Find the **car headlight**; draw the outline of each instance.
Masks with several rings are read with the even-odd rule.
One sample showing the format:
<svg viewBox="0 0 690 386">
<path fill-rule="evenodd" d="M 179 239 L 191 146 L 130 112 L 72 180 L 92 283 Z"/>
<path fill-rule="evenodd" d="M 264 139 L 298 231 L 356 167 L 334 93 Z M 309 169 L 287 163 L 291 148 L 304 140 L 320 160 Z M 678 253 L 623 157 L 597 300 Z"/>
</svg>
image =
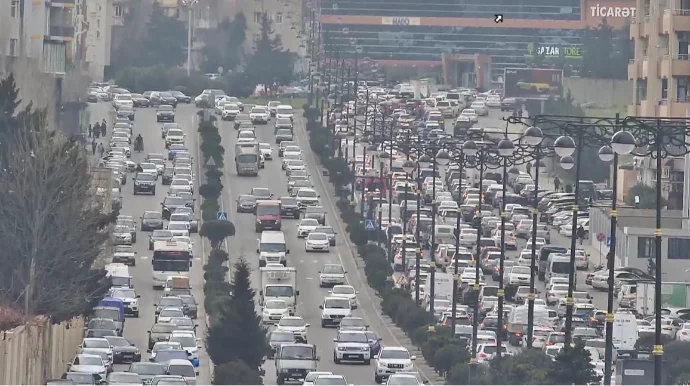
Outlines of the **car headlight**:
<svg viewBox="0 0 690 386">
<path fill-rule="evenodd" d="M 345 351 L 345 348 L 343 347 L 337 347 L 337 351 Z"/>
<path fill-rule="evenodd" d="M 387 368 L 387 364 L 379 361 L 379 362 L 376 363 L 377 367 L 382 368 Z"/>
</svg>

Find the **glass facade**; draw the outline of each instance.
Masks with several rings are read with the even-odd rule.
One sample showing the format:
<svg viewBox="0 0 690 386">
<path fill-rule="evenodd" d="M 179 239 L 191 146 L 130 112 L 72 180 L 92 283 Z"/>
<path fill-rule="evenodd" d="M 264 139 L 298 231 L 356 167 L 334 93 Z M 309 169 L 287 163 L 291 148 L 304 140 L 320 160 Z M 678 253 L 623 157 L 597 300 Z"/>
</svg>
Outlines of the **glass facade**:
<svg viewBox="0 0 690 386">
<path fill-rule="evenodd" d="M 503 68 L 528 66 L 540 59 L 539 67 L 548 67 L 550 63 L 564 60 L 568 63 L 576 66 L 580 59 L 582 30 L 510 28 L 411 26 L 374 25 L 323 24 L 325 39 L 336 44 L 356 44 L 364 49 L 360 57 L 368 57 L 373 60 L 400 60 L 441 62 L 441 57 L 443 52 L 468 55 L 480 54 L 492 56 L 492 76 L 503 75 Z M 347 36 L 342 32 L 345 27 L 349 30 Z"/>
<path fill-rule="evenodd" d="M 493 19 L 495 14 L 503 14 L 505 18 L 539 20 L 581 20 L 581 7 L 580 0 L 551 0 L 547 2 L 540 0 L 469 0 L 461 2 L 457 0 L 432 0 L 426 1 L 406 0 L 321 0 L 321 14 L 326 15 L 349 16 L 353 15 L 364 16 L 435 17 L 480 18 Z"/>
</svg>

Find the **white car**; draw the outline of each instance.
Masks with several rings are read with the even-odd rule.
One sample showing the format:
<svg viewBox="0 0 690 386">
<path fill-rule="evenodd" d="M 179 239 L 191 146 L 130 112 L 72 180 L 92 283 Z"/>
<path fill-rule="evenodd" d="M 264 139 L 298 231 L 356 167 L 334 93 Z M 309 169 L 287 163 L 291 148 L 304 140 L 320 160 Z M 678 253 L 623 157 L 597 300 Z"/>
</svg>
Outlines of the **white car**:
<svg viewBox="0 0 690 386">
<path fill-rule="evenodd" d="M 161 341 L 155 343 L 153 347 L 150 351 L 149 358 L 150 361 L 153 361 L 157 355 L 158 351 L 173 350 L 182 350 L 182 347 L 180 343 L 176 342 Z"/>
<path fill-rule="evenodd" d="M 307 234 L 305 241 L 305 252 L 330 252 L 330 243 L 328 235 L 324 233 L 313 232 L 314 228 Z"/>
<path fill-rule="evenodd" d="M 310 232 L 314 231 L 321 224 L 315 219 L 308 218 L 304 218 L 300 220 L 297 226 L 297 234 L 298 238 L 306 238 Z"/>
<path fill-rule="evenodd" d="M 221 119 L 224 120 L 234 120 L 237 115 L 240 114 L 240 110 L 239 106 L 233 103 L 225 103 L 222 108 L 221 113 Z"/>
<path fill-rule="evenodd" d="M 260 123 L 267 124 L 270 119 L 270 113 L 267 107 L 263 106 L 254 106 L 250 112 L 249 117 L 252 123 Z"/>
<path fill-rule="evenodd" d="M 642 334 L 643 333 L 647 333 L 651 334 L 655 333 L 655 327 L 652 323 L 647 320 L 642 319 L 638 319 L 636 320 L 637 324 L 638 333 Z"/>
<path fill-rule="evenodd" d="M 289 309 L 287 303 L 283 300 L 268 300 L 263 304 L 262 315 L 262 322 L 265 324 L 275 324 L 279 322 L 283 317 L 289 316 Z"/>
<path fill-rule="evenodd" d="M 501 106 L 501 97 L 496 95 L 489 95 L 486 100 L 485 103 L 487 107 L 492 108 L 500 108 Z"/>
<path fill-rule="evenodd" d="M 180 129 L 169 129 L 166 134 L 165 139 L 166 148 L 168 148 L 173 144 L 184 144 L 184 143 L 186 136 L 182 130 Z"/>
<path fill-rule="evenodd" d="M 681 341 L 690 341 L 690 323 L 684 323 L 679 327 L 681 328 L 677 331 L 675 339 Z"/>
<path fill-rule="evenodd" d="M 286 175 L 289 176 L 294 171 L 302 171 L 306 170 L 306 164 L 301 160 L 288 160 L 286 164 Z"/>
<path fill-rule="evenodd" d="M 104 338 L 84 338 L 82 342 L 79 346 L 79 354 L 84 350 L 89 350 L 92 352 L 105 353 L 108 359 L 105 363 L 106 367 L 110 367 L 113 362 L 113 352 L 112 347 L 108 341 Z"/>
<path fill-rule="evenodd" d="M 506 230 L 504 239 L 505 247 L 506 249 L 511 250 L 517 250 L 518 246 L 517 240 L 513 232 L 507 231 Z M 501 236 L 500 232 L 496 232 L 496 235 L 492 236 L 495 241 L 496 245 L 500 246 Z"/>
<path fill-rule="evenodd" d="M 572 233 L 572 222 L 561 225 L 559 228 L 559 234 L 565 237 L 571 237 Z M 585 239 L 589 233 L 589 218 L 581 218 L 583 219 L 578 219 L 578 229 L 581 224 L 585 232 Z"/>
<path fill-rule="evenodd" d="M 575 252 L 575 265 L 576 269 L 583 270 L 588 270 L 589 266 L 589 254 L 584 250 L 580 249 L 576 249 Z"/>
<path fill-rule="evenodd" d="M 325 264 L 323 268 L 319 272 L 319 286 L 322 287 L 338 285 L 345 284 L 346 280 L 345 276 L 346 272 L 340 264 Z"/>
<path fill-rule="evenodd" d="M 193 193 L 193 182 L 187 179 L 177 178 L 173 178 L 171 182 L 170 187 L 175 187 L 177 190 L 189 192 L 189 193 Z"/>
<path fill-rule="evenodd" d="M 310 371 L 306 376 L 303 383 L 303 386 L 312 385 L 314 385 L 314 380 L 315 382 L 316 378 L 322 375 L 333 375 L 332 372 L 318 371 Z"/>
<path fill-rule="evenodd" d="M 181 344 L 183 350 L 187 351 L 188 355 L 188 359 L 198 367 L 199 357 L 198 351 L 200 347 L 199 339 L 197 339 L 193 331 L 173 331 L 170 336 L 168 341 L 174 343 L 176 342 Z"/>
<path fill-rule="evenodd" d="M 69 367 L 68 371 L 73 372 L 93 374 L 98 374 L 102 379 L 106 379 L 108 371 L 106 366 L 101 356 L 97 355 L 83 354 L 77 354 L 71 362 L 68 363 Z"/>
<path fill-rule="evenodd" d="M 489 109 L 486 103 L 482 101 L 475 101 L 470 105 L 470 109 L 473 109 L 478 115 L 483 116 L 488 116 L 489 112 Z"/>
<path fill-rule="evenodd" d="M 522 250 L 520 254 L 517 261 L 517 265 L 530 267 L 531 265 L 532 251 L 531 249 L 529 250 Z M 539 254 L 537 252 L 534 257 L 538 259 Z"/>
<path fill-rule="evenodd" d="M 286 316 L 282 317 L 276 326 L 276 330 L 292 332 L 295 336 L 301 340 L 306 343 L 307 341 L 307 328 L 310 327 L 310 324 L 306 323 L 302 317 L 298 316 Z"/>
<path fill-rule="evenodd" d="M 512 267 L 508 276 L 508 284 L 514 286 L 529 285 L 530 279 L 531 267 L 527 266 L 518 265 L 513 267 Z"/>
<path fill-rule="evenodd" d="M 567 296 L 569 284 L 553 284 L 546 293 L 546 302 L 548 306 L 552 306 L 558 303 L 559 299 L 565 299 Z"/>
<path fill-rule="evenodd" d="M 532 347 L 535 348 L 542 349 L 546 344 L 546 340 L 549 334 L 549 333 L 553 332 L 553 328 L 545 326 L 534 326 L 533 334 Z M 527 334 L 523 334 L 522 347 L 527 347 Z"/>
<path fill-rule="evenodd" d="M 349 285 L 335 285 L 329 293 L 330 297 L 343 298 L 349 300 L 352 308 L 357 308 L 358 304 L 357 295 L 360 292 L 355 290 L 353 286 Z"/>
<path fill-rule="evenodd" d="M 273 160 L 273 150 L 270 144 L 266 143 L 259 143 L 259 149 L 265 160 Z"/>
<path fill-rule="evenodd" d="M 321 327 L 334 326 L 338 326 L 341 320 L 352 315 L 352 308 L 349 300 L 348 299 L 333 297 L 326 297 L 323 302 L 319 307 L 322 311 L 321 320 Z"/>
<path fill-rule="evenodd" d="M 333 339 L 335 343 L 333 353 L 333 359 L 335 364 L 339 364 L 343 361 L 357 361 L 362 362 L 367 365 L 369 365 L 371 361 L 371 350 L 368 338 L 365 332 L 361 331 L 340 331 L 337 335 L 337 337 Z"/>
<path fill-rule="evenodd" d="M 468 117 L 472 123 L 477 123 L 479 119 L 477 113 L 474 109 L 463 109 L 463 110 L 460 115 L 463 116 Z"/>
<path fill-rule="evenodd" d="M 496 344 L 479 344 L 477 347 L 477 353 L 476 357 L 479 363 L 486 363 L 495 357 L 498 347 Z M 508 351 L 508 347 L 504 344 L 501 348 L 502 355 L 510 355 Z"/>
<path fill-rule="evenodd" d="M 167 225 L 166 229 L 172 232 L 173 237 L 176 236 L 184 236 L 189 237 L 189 224 L 188 222 L 176 221 L 172 221 L 167 224 Z"/>
<path fill-rule="evenodd" d="M 155 163 L 143 162 L 139 164 L 139 167 L 143 170 L 140 172 L 151 174 L 157 177 L 158 177 L 158 169 Z"/>
<path fill-rule="evenodd" d="M 400 372 L 409 372 L 414 370 L 414 366 L 413 362 L 416 358 L 415 356 L 411 356 L 408 350 L 404 347 L 386 346 L 379 351 L 379 355 L 375 356 L 376 360 L 374 378 L 376 383 L 379 384 L 393 374 Z"/>
<path fill-rule="evenodd" d="M 189 236 L 173 236 L 170 241 L 178 242 L 182 242 L 187 244 L 190 255 L 193 255 L 193 251 L 194 243 Z"/>
</svg>

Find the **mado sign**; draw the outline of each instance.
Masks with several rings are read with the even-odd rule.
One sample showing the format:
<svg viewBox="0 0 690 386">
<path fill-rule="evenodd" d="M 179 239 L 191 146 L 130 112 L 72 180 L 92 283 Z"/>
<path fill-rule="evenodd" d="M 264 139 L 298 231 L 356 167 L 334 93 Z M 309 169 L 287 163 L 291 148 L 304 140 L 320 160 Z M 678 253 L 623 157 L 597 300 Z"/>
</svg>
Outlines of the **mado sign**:
<svg viewBox="0 0 690 386">
<path fill-rule="evenodd" d="M 382 21 L 381 24 L 384 25 L 410 26 L 418 26 L 422 24 L 420 18 L 414 17 L 382 17 Z"/>
</svg>

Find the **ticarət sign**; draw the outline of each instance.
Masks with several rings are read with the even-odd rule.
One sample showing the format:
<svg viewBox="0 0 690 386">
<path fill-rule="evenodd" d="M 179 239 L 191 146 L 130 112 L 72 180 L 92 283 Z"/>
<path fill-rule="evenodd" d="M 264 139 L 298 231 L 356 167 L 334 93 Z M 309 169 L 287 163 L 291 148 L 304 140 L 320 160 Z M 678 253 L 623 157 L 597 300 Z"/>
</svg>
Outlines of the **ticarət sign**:
<svg viewBox="0 0 690 386">
<path fill-rule="evenodd" d="M 589 7 L 591 12 L 591 17 L 608 18 L 621 18 L 636 17 L 636 7 L 609 6 L 598 3 L 597 4 Z"/>
</svg>

